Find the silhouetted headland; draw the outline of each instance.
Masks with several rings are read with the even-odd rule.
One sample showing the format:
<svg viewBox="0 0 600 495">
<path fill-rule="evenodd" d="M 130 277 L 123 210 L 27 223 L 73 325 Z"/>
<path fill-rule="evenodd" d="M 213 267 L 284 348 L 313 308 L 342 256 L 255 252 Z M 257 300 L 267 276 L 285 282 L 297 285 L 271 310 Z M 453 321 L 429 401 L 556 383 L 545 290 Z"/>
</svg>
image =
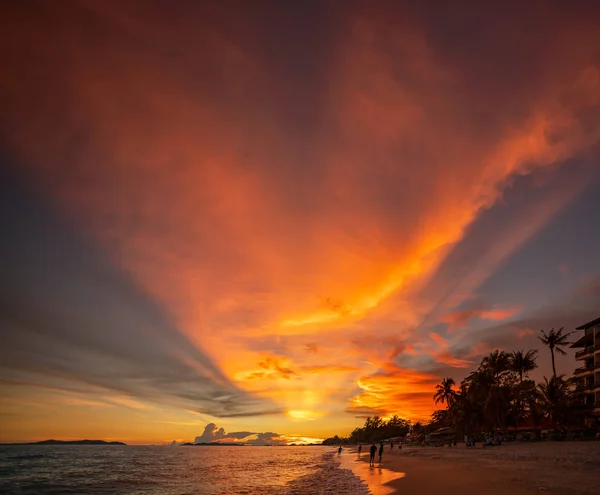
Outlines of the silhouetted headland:
<svg viewBox="0 0 600 495">
<path fill-rule="evenodd" d="M 102 440 L 86 440 L 88 439 L 80 440 L 67 441 L 50 439 L 51 440 L 47 440 L 36 442 L 19 443 L 5 444 L 0 445 L 119 445 L 123 446 L 127 444 L 121 442 L 113 441 L 109 442 Z"/>
</svg>

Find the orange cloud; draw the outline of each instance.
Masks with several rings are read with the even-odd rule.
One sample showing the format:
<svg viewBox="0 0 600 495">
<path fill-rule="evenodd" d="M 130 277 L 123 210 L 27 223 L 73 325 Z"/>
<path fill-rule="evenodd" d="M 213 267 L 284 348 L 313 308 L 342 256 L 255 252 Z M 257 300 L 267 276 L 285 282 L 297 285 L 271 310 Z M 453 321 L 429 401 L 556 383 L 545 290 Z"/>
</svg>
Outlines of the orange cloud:
<svg viewBox="0 0 600 495">
<path fill-rule="evenodd" d="M 475 362 L 468 360 L 458 359 L 452 355 L 450 351 L 444 350 L 435 354 L 436 361 L 450 366 L 456 368 L 468 368 L 473 366 Z"/>
<path fill-rule="evenodd" d="M 441 363 L 456 368 L 466 368 L 472 366 L 474 362 L 467 360 L 459 359 L 453 356 L 451 352 L 448 348 L 449 344 L 447 340 L 437 333 L 432 332 L 428 335 L 436 344 L 437 349 L 431 349 L 427 351 L 432 355 L 437 363 Z"/>
<path fill-rule="evenodd" d="M 468 357 L 477 357 L 482 356 L 491 352 L 496 349 L 492 345 L 487 342 L 479 342 L 474 344 L 469 352 Z"/>
<path fill-rule="evenodd" d="M 302 367 L 301 370 L 306 373 L 313 373 L 317 374 L 322 373 L 351 373 L 355 372 L 360 371 L 360 368 L 352 366 L 336 366 L 318 365 L 312 366 Z"/>
<path fill-rule="evenodd" d="M 517 337 L 520 339 L 522 339 L 528 336 L 534 335 L 538 333 L 535 330 L 528 328 L 524 329 L 520 329 L 517 333 Z"/>
<path fill-rule="evenodd" d="M 362 378 L 358 382 L 358 387 L 362 390 L 359 394 L 352 398 L 347 407 L 347 411 L 358 416 L 369 416 L 378 415 L 384 417 L 396 414 L 400 416 L 415 419 L 425 419 L 432 411 L 432 397 L 435 383 L 437 383 L 438 378 L 432 375 L 417 373 L 411 370 L 396 369 L 392 372 L 377 374 Z"/>
<path fill-rule="evenodd" d="M 511 317 L 520 312 L 522 308 L 518 307 L 511 307 L 507 308 L 491 308 L 487 309 L 481 308 L 472 308 L 463 310 L 448 314 L 442 318 L 442 321 L 450 324 L 448 331 L 453 332 L 460 328 L 464 328 L 469 320 L 476 318 L 487 320 L 500 321 Z"/>
</svg>

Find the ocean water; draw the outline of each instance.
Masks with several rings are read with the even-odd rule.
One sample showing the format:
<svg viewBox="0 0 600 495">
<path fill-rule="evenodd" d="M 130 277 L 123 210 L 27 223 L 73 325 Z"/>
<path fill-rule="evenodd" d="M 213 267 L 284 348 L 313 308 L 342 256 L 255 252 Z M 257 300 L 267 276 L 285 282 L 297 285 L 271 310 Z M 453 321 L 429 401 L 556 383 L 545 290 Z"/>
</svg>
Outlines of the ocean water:
<svg viewBox="0 0 600 495">
<path fill-rule="evenodd" d="M 231 494 L 272 495 L 362 495 L 370 493 L 365 485 L 351 470 L 343 468 L 331 447 L 166 447 L 143 446 L 4 446 L 0 447 L 0 494 L 96 494 L 227 495 Z"/>
</svg>

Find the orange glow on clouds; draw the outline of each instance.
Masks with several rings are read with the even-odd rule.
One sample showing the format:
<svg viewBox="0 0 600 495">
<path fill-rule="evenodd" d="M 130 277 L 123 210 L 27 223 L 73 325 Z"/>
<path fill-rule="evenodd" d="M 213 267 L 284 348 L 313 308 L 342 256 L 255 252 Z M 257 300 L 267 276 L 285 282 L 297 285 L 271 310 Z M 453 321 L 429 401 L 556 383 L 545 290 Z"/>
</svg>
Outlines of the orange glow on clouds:
<svg viewBox="0 0 600 495">
<path fill-rule="evenodd" d="M 443 320 L 451 325 L 448 331 L 453 332 L 457 329 L 464 328 L 472 318 L 478 318 L 482 320 L 488 320 L 497 321 L 504 320 L 518 314 L 522 309 L 518 307 L 513 307 L 511 308 L 473 308 L 451 313 L 445 316 Z"/>
<path fill-rule="evenodd" d="M 37 185 L 147 293 L 173 314 L 181 332 L 212 358 L 229 380 L 250 393 L 273 400 L 287 412 L 275 421 L 278 432 L 299 438 L 335 430 L 337 418 L 349 412 L 348 429 L 357 416 L 393 414 L 423 420 L 433 409 L 432 398 L 440 367 L 466 369 L 476 361 L 455 356 L 453 338 L 474 319 L 500 321 L 520 313 L 520 305 L 457 310 L 466 297 L 459 294 L 447 308 L 421 296 L 421 290 L 434 278 L 454 245 L 466 239 L 470 225 L 499 200 L 515 178 L 552 167 L 595 146 L 600 138 L 600 126 L 585 125 L 579 114 L 599 102 L 600 78 L 586 44 L 573 45 L 571 24 L 555 36 L 557 45 L 577 49 L 578 57 L 564 56 L 548 64 L 544 56 L 531 88 L 499 90 L 504 101 L 496 103 L 494 94 L 481 94 L 457 59 L 455 64 L 416 22 L 389 23 L 377 7 L 340 13 L 331 34 L 332 60 L 315 79 L 323 82 L 310 97 L 317 100 L 308 129 L 292 118 L 302 105 L 292 101 L 278 68 L 258 44 L 245 45 L 234 27 L 251 21 L 235 18 L 230 29 L 194 29 L 186 23 L 177 31 L 146 10 L 140 16 L 99 3 L 92 9 L 100 22 L 118 26 L 116 37 L 105 45 L 67 21 L 51 45 L 43 41 L 55 34 L 51 24 L 64 13 L 50 8 L 46 19 L 23 19 L 4 36 L 38 56 L 41 68 L 17 64 L 20 79 L 30 79 L 42 70 L 48 77 L 47 89 L 41 88 L 34 98 L 13 79 L 1 82 L 14 103 L 7 109 L 11 149 L 36 175 Z M 554 215 L 553 207 L 533 218 L 523 233 L 509 239 L 460 293 L 469 294 L 514 249 Z M 446 337 L 432 331 L 423 338 L 417 329 L 434 307 L 443 311 Z M 194 46 L 196 52 L 176 57 L 168 71 L 161 53 L 178 52 L 181 46 Z M 134 399 L 112 398 L 125 407 L 137 407 Z M 414 360 L 414 366 L 398 365 L 399 355 Z M 565 204 L 579 189 L 579 183 L 558 204 Z M 48 61 L 58 59 L 63 61 L 54 69 Z"/>
</svg>

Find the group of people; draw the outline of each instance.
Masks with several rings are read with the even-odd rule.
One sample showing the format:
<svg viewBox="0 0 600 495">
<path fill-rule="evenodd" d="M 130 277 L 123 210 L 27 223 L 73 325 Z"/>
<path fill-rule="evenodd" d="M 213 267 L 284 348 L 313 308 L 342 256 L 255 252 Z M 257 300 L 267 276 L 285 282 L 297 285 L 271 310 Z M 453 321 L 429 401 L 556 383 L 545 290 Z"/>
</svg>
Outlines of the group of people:
<svg viewBox="0 0 600 495">
<path fill-rule="evenodd" d="M 375 463 L 375 457 L 378 452 L 378 457 L 379 463 L 381 463 L 384 450 L 384 443 L 380 442 L 379 449 L 374 442 L 369 449 L 370 460 L 370 464 L 372 467 Z M 395 445 L 393 439 L 390 443 L 390 451 L 394 452 L 393 451 Z M 362 451 L 362 445 L 358 445 L 358 449 L 357 450 L 359 458 Z M 341 456 L 342 451 L 342 447 L 339 445 L 338 452 L 338 456 Z M 398 444 L 398 449 L 401 450 L 402 448 L 402 444 L 400 441 Z"/>
<path fill-rule="evenodd" d="M 384 448 L 383 442 L 381 442 L 379 448 L 380 449 L 378 449 L 374 442 L 369 449 L 370 458 L 369 458 L 371 467 L 375 462 L 375 457 L 378 451 L 379 457 L 379 461 L 381 464 Z M 357 453 L 358 451 L 358 456 L 360 456 L 362 451 L 362 445 L 359 445 L 358 448 Z"/>
</svg>

